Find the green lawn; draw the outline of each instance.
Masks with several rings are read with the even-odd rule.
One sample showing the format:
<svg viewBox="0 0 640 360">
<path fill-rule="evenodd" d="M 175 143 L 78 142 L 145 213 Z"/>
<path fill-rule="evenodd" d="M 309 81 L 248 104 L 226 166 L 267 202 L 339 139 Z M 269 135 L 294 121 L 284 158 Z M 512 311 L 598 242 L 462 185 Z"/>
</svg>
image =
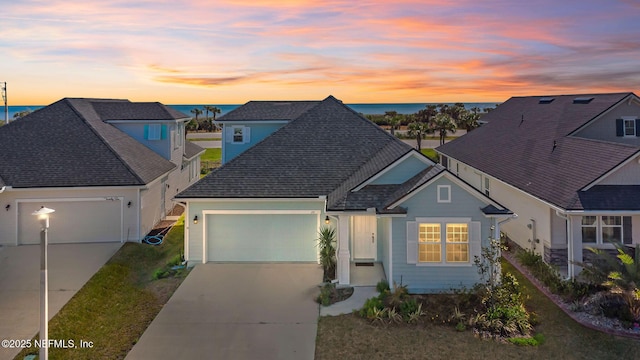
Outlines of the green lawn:
<svg viewBox="0 0 640 360">
<path fill-rule="evenodd" d="M 438 162 L 438 155 L 436 151 L 434 149 L 430 148 L 424 148 L 422 149 L 421 150 L 422 154 L 426 155 L 428 157 L 435 162 Z"/>
<path fill-rule="evenodd" d="M 539 291 L 509 264 L 503 264 L 504 270 L 515 274 L 519 281 L 525 288 L 528 309 L 536 313 L 539 323 L 534 330 L 544 335 L 545 343 L 535 347 L 520 346 L 475 338 L 470 330 L 458 332 L 451 326 L 437 325 L 430 323 L 419 325 L 398 325 L 382 326 L 372 325 L 366 320 L 354 315 L 346 315 L 335 317 L 321 317 L 318 324 L 318 332 L 316 344 L 316 359 L 337 359 L 341 358 L 358 359 L 517 359 L 637 359 L 640 352 L 640 341 L 621 337 L 616 337 L 586 328 L 575 322 Z"/>
<path fill-rule="evenodd" d="M 154 273 L 159 269 L 166 269 L 169 261 L 178 257 L 183 251 L 183 235 L 184 225 L 182 219 L 169 232 L 161 245 L 156 246 L 134 243 L 126 243 L 76 294 L 49 323 L 49 339 L 73 339 L 77 346 L 81 340 L 94 342 L 93 348 L 79 348 L 71 349 L 49 348 L 50 359 L 119 359 L 124 358 L 187 274 L 184 270 L 175 276 L 154 280 Z M 21 360 L 28 354 L 37 354 L 38 350 L 34 348 L 24 350 L 14 359 Z"/>
<path fill-rule="evenodd" d="M 201 161 L 221 161 L 221 148 L 207 148 L 204 153 L 201 157 Z"/>
</svg>

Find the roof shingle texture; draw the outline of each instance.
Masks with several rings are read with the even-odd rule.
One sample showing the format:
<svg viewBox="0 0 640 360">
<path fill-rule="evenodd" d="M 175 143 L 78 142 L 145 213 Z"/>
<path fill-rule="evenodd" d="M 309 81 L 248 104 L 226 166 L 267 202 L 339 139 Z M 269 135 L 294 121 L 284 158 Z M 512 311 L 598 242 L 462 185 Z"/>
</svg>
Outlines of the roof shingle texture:
<svg viewBox="0 0 640 360">
<path fill-rule="evenodd" d="M 104 122 L 92 105 L 103 100 L 79 99 L 62 99 L 23 118 L 0 128 L 0 176 L 6 184 L 16 188 L 144 185 L 173 169 L 175 165 L 118 129 Z M 117 102 L 127 102 L 120 100 L 113 100 Z"/>
<path fill-rule="evenodd" d="M 319 101 L 251 101 L 237 108 L 218 119 L 218 121 L 236 121 L 240 120 L 245 121 L 270 120 L 293 120 L 320 103 Z"/>
<path fill-rule="evenodd" d="M 297 198 L 326 196 L 339 189 L 338 193 L 333 194 L 335 199 L 342 199 L 350 189 L 411 150 L 411 148 L 330 96 L 306 111 L 271 135 L 222 166 L 179 194 L 176 198 Z"/>
<path fill-rule="evenodd" d="M 578 95 L 548 96 L 555 98 L 550 104 L 539 104 L 540 96 L 511 98 L 486 115 L 487 124 L 459 138 L 437 148 L 438 152 L 463 162 L 479 170 L 550 203 L 565 209 L 582 209 L 578 196 L 578 191 L 637 152 L 639 147 L 571 136 L 572 132 L 629 96 L 632 93 L 581 95 L 579 97 L 594 97 L 589 104 L 574 104 L 573 100 Z"/>
</svg>

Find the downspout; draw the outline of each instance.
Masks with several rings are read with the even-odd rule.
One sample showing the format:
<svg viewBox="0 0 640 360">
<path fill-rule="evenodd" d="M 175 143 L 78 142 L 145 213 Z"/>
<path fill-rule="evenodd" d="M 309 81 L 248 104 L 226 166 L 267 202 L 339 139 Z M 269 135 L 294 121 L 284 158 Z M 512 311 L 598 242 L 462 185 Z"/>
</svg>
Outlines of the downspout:
<svg viewBox="0 0 640 360">
<path fill-rule="evenodd" d="M 574 270 L 572 264 L 574 260 L 573 253 L 573 249 L 574 245 L 572 239 L 573 238 L 571 230 L 570 222 L 570 218 L 566 215 L 562 214 L 557 210 L 555 210 L 555 215 L 565 220 L 566 227 L 567 245 L 567 250 L 568 252 L 567 257 L 568 263 L 567 268 L 567 272 L 568 276 L 567 276 L 566 280 L 570 280 L 574 275 Z"/>
<path fill-rule="evenodd" d="M 136 205 L 137 209 L 136 213 L 137 223 L 136 225 L 137 229 L 136 234 L 137 240 L 140 244 L 142 242 L 141 233 L 140 235 L 141 227 L 141 213 L 142 209 L 141 198 L 141 190 L 138 186 L 137 193 L 137 203 Z"/>
<path fill-rule="evenodd" d="M 6 187 L 7 186 L 2 186 L 0 189 L 0 193 L 3 193 L 5 191 Z"/>
</svg>

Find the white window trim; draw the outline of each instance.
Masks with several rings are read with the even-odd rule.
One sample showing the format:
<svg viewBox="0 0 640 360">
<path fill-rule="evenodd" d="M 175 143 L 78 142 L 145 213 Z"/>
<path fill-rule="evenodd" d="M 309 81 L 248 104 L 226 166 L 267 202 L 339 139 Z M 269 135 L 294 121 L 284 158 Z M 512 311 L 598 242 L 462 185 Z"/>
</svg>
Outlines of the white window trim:
<svg viewBox="0 0 640 360">
<path fill-rule="evenodd" d="M 437 202 L 440 203 L 451 203 L 451 186 L 449 185 L 438 185 L 437 188 Z M 443 198 L 441 195 L 442 195 L 442 190 L 446 190 L 446 192 L 447 196 Z"/>
<path fill-rule="evenodd" d="M 245 134 L 246 131 L 244 126 L 232 126 L 231 129 L 232 132 L 231 137 L 231 143 L 236 144 L 244 144 Z M 236 129 L 240 129 L 241 131 L 241 139 L 240 141 L 236 141 L 235 139 L 236 135 L 235 131 Z"/>
<path fill-rule="evenodd" d="M 624 116 L 622 117 L 623 121 L 623 137 L 636 137 L 636 117 L 626 116 Z M 627 134 L 626 130 L 627 128 L 626 126 L 628 121 L 632 122 L 633 124 L 633 134 Z"/>
<path fill-rule="evenodd" d="M 596 217 L 596 222 L 595 226 L 596 230 L 596 242 L 586 242 L 582 241 L 583 245 L 591 246 L 595 245 L 600 246 L 614 246 L 617 244 L 624 245 L 624 215 L 589 215 Z M 603 235 L 603 227 L 611 228 L 620 227 L 620 233 L 621 237 L 620 242 L 604 242 Z M 621 225 L 605 225 L 602 219 L 603 216 L 615 216 L 620 217 Z M 581 237 L 582 235 L 582 229 L 586 227 L 595 227 L 592 225 L 583 225 L 580 221 Z"/>
<path fill-rule="evenodd" d="M 419 255 L 417 256 L 415 266 L 420 267 L 470 267 L 474 265 L 473 260 L 473 247 L 472 243 L 474 234 L 472 234 L 473 228 L 471 218 L 416 218 L 416 232 L 419 233 L 419 228 L 420 224 L 431 223 L 439 223 L 441 228 L 441 262 L 419 262 Z M 446 262 L 446 227 L 447 223 L 467 224 L 469 236 L 469 262 Z M 419 251 L 419 239 L 416 239 L 417 243 L 416 251 Z"/>
</svg>

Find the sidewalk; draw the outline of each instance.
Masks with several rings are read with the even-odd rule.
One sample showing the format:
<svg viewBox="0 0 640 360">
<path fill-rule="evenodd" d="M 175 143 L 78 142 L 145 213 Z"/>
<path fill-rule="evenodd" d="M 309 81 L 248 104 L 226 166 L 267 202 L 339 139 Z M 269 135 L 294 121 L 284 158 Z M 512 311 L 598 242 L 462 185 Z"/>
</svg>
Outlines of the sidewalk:
<svg viewBox="0 0 640 360">
<path fill-rule="evenodd" d="M 366 300 L 372 297 L 376 297 L 378 293 L 375 286 L 356 286 L 355 285 L 353 295 L 346 300 L 327 306 L 320 306 L 320 316 L 334 316 L 351 313 L 355 310 L 358 310 L 363 307 Z"/>
</svg>

